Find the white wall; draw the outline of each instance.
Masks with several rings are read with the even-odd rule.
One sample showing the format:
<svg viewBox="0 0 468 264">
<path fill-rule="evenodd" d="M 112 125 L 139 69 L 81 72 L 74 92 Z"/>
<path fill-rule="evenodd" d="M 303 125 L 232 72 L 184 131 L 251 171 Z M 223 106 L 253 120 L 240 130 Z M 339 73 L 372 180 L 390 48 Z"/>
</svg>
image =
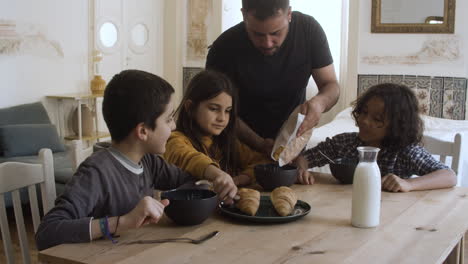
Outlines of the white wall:
<svg viewBox="0 0 468 264">
<path fill-rule="evenodd" d="M 359 14 L 352 14 L 359 16 L 359 51 L 358 74 L 395 74 L 418 75 L 440 76 L 461 77 L 468 77 L 468 61 L 467 57 L 468 47 L 468 18 L 465 13 L 468 8 L 468 1 L 464 0 L 456 2 L 455 28 L 455 34 L 421 34 L 371 33 L 371 1 L 367 0 L 360 0 Z M 376 65 L 363 62 L 363 58 L 371 56 L 383 56 L 400 58 L 419 53 L 423 46 L 424 42 L 431 41 L 446 41 L 459 48 L 460 56 L 455 60 L 448 60 L 428 59 L 425 63 L 412 65 L 399 63 L 387 63 Z M 458 45 L 453 43 L 458 41 Z"/>
<path fill-rule="evenodd" d="M 44 96 L 49 94 L 83 92 L 89 90 L 88 65 L 89 60 L 88 45 L 88 1 L 60 0 L 43 0 L 39 1 L 29 0 L 0 0 L 0 19 L 13 21 L 17 23 L 17 28 L 20 34 L 30 35 L 34 32 L 41 32 L 47 40 L 54 41 L 63 52 L 63 56 L 54 56 L 46 51 L 47 47 L 41 50 L 39 45 L 34 44 L 30 47 L 29 52 L 21 52 L 14 54 L 0 54 L 0 87 L 2 96 L 0 98 L 0 108 L 25 103 L 44 100 Z"/>
</svg>

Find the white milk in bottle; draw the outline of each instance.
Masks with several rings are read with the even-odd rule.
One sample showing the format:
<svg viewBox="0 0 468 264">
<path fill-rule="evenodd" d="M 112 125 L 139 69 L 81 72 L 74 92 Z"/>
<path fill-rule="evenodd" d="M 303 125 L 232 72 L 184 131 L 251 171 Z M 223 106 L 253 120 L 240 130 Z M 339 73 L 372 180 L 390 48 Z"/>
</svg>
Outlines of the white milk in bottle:
<svg viewBox="0 0 468 264">
<path fill-rule="evenodd" d="M 379 168 L 376 161 L 378 153 L 380 149 L 373 147 L 358 147 L 357 149 L 359 153 L 359 162 L 354 173 L 352 197 L 352 211 L 351 224 L 356 227 L 365 228 L 375 227 L 379 225 L 380 219 L 381 187 L 381 176 Z"/>
</svg>

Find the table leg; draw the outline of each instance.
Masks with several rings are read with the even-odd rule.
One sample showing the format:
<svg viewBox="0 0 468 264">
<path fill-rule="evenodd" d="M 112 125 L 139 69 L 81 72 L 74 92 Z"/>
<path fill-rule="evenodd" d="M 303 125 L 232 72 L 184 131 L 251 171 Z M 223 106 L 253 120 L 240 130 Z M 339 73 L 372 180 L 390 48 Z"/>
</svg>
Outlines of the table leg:
<svg viewBox="0 0 468 264">
<path fill-rule="evenodd" d="M 459 262 L 460 264 L 464 264 L 464 257 L 465 253 L 464 255 L 465 246 L 464 243 L 465 245 L 465 239 L 464 235 L 463 235 L 460 241 L 460 258 Z"/>
<path fill-rule="evenodd" d="M 453 249 L 452 251 L 447 258 L 445 262 L 447 264 L 460 264 L 461 256 L 464 255 L 460 252 L 464 249 L 461 247 L 463 243 L 463 236 L 462 238 Z"/>
</svg>

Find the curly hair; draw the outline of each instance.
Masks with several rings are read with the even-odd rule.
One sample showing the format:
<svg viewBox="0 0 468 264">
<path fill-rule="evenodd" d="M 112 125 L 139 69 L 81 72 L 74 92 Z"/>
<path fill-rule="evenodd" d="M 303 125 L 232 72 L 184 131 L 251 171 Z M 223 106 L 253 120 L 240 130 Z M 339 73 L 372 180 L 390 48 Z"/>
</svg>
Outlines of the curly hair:
<svg viewBox="0 0 468 264">
<path fill-rule="evenodd" d="M 242 0 L 242 7 L 245 12 L 252 12 L 253 16 L 259 20 L 263 21 L 270 17 L 277 15 L 279 10 L 287 11 L 289 7 L 289 0 Z"/>
<path fill-rule="evenodd" d="M 353 103 L 353 108 L 352 115 L 355 120 L 356 124 L 359 116 L 370 99 L 376 97 L 381 99 L 384 103 L 384 114 L 389 122 L 389 126 L 387 128 L 386 135 L 382 141 L 382 146 L 388 148 L 402 148 L 412 144 L 420 144 L 424 127 L 423 122 L 419 115 L 419 105 L 416 97 L 408 86 L 389 83 L 383 83 L 371 87 L 366 91 Z"/>
<path fill-rule="evenodd" d="M 217 153 L 221 152 L 221 156 L 220 163 L 221 169 L 233 175 L 237 174 L 239 165 L 238 162 L 238 154 L 236 144 L 237 138 L 236 134 L 237 120 L 236 116 L 237 110 L 236 102 L 237 98 L 235 87 L 227 76 L 219 72 L 208 70 L 204 70 L 193 77 L 189 83 L 186 91 L 181 103 L 176 112 L 177 117 L 176 126 L 176 130 L 185 134 L 190 140 L 195 149 L 211 157 L 216 157 Z M 195 119 L 194 115 L 201 102 L 214 98 L 224 92 L 232 97 L 232 105 L 230 118 L 226 128 L 222 131 L 220 135 L 213 137 L 213 143 L 210 148 L 206 152 L 202 142 L 202 131 Z M 184 106 L 189 99 L 192 103 L 188 108 Z"/>
</svg>

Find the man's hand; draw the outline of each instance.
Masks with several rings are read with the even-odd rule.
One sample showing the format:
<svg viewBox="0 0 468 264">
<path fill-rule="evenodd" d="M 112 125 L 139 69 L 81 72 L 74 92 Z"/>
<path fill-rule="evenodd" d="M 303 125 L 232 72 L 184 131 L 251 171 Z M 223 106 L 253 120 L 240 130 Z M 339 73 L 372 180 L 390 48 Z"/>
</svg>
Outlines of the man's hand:
<svg viewBox="0 0 468 264">
<path fill-rule="evenodd" d="M 301 136 L 302 134 L 316 126 L 318 123 L 322 114 L 323 110 L 321 105 L 317 103 L 312 99 L 306 102 L 300 106 L 300 113 L 304 114 L 305 116 L 304 120 L 300 126 L 297 132 L 297 137 Z"/>
<path fill-rule="evenodd" d="M 267 155 L 269 158 L 271 155 L 271 153 L 273 149 L 274 144 L 274 140 L 269 138 L 266 138 L 265 140 L 264 138 L 261 149 L 261 153 L 263 153 Z"/>
<path fill-rule="evenodd" d="M 389 173 L 391 174 L 388 174 L 382 178 L 382 189 L 387 191 L 394 192 L 408 192 L 412 190 L 412 186 L 410 182 L 407 180 L 401 178 L 394 174 Z"/>
<path fill-rule="evenodd" d="M 119 224 L 122 228 L 122 230 L 129 229 L 138 228 L 144 225 L 151 223 L 156 223 L 160 220 L 164 213 L 164 208 L 169 204 L 169 200 L 165 199 L 160 202 L 150 196 L 146 196 L 141 200 L 134 209 L 125 215 L 120 217 L 120 224 Z"/>
</svg>

